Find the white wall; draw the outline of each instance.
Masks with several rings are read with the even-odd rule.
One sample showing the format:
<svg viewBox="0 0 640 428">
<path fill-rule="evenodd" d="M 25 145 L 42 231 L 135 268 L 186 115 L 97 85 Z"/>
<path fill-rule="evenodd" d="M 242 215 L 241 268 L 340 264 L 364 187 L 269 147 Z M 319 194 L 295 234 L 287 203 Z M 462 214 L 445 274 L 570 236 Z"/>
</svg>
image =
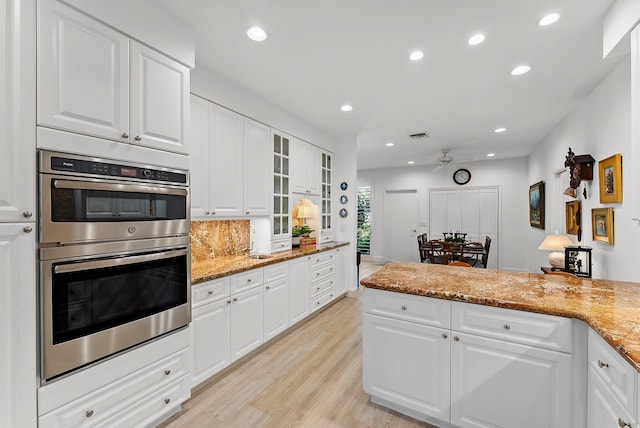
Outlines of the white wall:
<svg viewBox="0 0 640 428">
<path fill-rule="evenodd" d="M 640 252 L 640 227 L 637 221 L 632 221 L 632 194 L 640 191 L 639 186 L 631 180 L 630 155 L 631 137 L 630 61 L 628 55 L 592 92 L 529 156 L 529 185 L 544 179 L 546 188 L 546 230 L 528 228 L 528 267 L 533 272 L 539 272 L 539 266 L 548 265 L 546 252 L 536 250 L 545 235 L 556 230 L 565 233 L 564 202 L 574 199 L 561 194 L 570 182 L 567 173 L 557 175 L 553 172 L 562 169 L 569 146 L 577 155 L 590 154 L 596 159 L 593 182 L 587 182 L 588 199 L 582 201 L 583 246 L 593 247 L 593 277 L 613 280 L 640 281 L 640 273 L 635 265 L 637 256 Z M 616 153 L 622 154 L 623 172 L 623 202 L 619 204 L 599 204 L 599 182 L 597 174 L 597 162 Z M 615 246 L 592 241 L 591 218 L 591 209 L 599 207 L 614 207 L 615 231 Z M 575 236 L 569 235 L 576 242 Z"/>
<path fill-rule="evenodd" d="M 195 68 L 191 74 L 191 92 L 218 104 L 315 145 L 334 152 L 332 176 L 332 215 L 334 240 L 349 242 L 353 262 L 348 265 L 349 270 L 344 277 L 349 279 L 348 289 L 356 288 L 356 271 L 355 262 L 356 240 L 355 191 L 357 155 L 355 136 L 335 136 L 304 121 L 294 114 L 283 109 L 221 76 L 207 70 Z M 339 217 L 338 212 L 344 206 L 350 214 L 344 219 Z M 348 204 L 341 205 L 338 198 L 345 193 L 349 200 Z M 349 186 L 346 192 L 341 191 L 339 186 L 344 180 Z"/>
<path fill-rule="evenodd" d="M 500 159 L 450 165 L 443 168 L 434 169 L 433 165 L 402 168 L 367 170 L 358 171 L 358 186 L 371 186 L 372 198 L 371 204 L 372 220 L 371 255 L 377 260 L 383 260 L 385 243 L 382 229 L 385 190 L 417 189 L 420 201 L 419 212 L 419 233 L 427 232 L 429 209 L 429 189 L 461 189 L 452 180 L 452 174 L 457 168 L 464 167 L 472 172 L 472 180 L 464 188 L 491 186 L 498 186 L 500 190 L 499 222 L 500 228 L 498 263 L 499 269 L 520 270 L 527 270 L 526 249 L 523 232 L 528 226 L 528 209 L 527 158 L 514 158 L 501 160 Z"/>
</svg>

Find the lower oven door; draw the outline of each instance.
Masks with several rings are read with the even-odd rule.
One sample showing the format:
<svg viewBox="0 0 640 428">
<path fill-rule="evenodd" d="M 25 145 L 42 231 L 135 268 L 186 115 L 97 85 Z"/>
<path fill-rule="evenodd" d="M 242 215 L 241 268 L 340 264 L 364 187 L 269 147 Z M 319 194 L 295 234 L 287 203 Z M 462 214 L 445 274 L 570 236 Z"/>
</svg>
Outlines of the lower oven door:
<svg viewBox="0 0 640 428">
<path fill-rule="evenodd" d="M 47 260 L 41 262 L 42 276 L 43 379 L 47 380 L 184 326 L 190 322 L 190 260 L 189 247 L 187 245 L 168 248 L 117 252 L 94 256 Z M 76 246 L 70 250 L 90 254 L 93 248 L 101 245 Z"/>
</svg>

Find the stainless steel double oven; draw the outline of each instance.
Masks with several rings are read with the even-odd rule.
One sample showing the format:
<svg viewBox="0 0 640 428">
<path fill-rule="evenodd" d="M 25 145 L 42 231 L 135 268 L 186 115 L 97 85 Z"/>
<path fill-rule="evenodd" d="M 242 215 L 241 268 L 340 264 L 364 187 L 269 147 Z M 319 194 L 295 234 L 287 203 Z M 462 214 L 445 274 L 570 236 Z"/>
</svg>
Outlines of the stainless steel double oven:
<svg viewBox="0 0 640 428">
<path fill-rule="evenodd" d="M 47 151 L 39 151 L 40 243 L 39 247 L 42 379 L 48 381 L 99 360 L 185 326 L 190 322 L 189 171 Z"/>
</svg>

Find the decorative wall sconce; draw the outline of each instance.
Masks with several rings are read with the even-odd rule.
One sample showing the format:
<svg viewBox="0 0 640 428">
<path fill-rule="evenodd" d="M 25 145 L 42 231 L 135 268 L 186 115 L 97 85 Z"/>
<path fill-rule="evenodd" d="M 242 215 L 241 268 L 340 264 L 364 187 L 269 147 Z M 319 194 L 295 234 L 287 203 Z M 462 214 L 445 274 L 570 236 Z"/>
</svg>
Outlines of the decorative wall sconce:
<svg viewBox="0 0 640 428">
<path fill-rule="evenodd" d="M 590 154 L 580 155 L 576 155 L 569 147 L 569 150 L 565 160 L 564 166 L 570 168 L 570 186 L 562 193 L 575 198 L 577 197 L 577 190 L 580 185 L 581 181 L 591 181 L 593 178 L 593 167 L 595 159 Z M 583 195 L 586 200 L 586 187 L 583 192 Z"/>
</svg>

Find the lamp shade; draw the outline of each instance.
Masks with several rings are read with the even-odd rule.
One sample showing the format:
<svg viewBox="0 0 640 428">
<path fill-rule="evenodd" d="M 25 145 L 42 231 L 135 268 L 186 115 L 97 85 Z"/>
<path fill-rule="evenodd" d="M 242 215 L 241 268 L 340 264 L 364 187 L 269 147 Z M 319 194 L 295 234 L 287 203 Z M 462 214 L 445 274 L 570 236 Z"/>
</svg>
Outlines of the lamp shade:
<svg viewBox="0 0 640 428">
<path fill-rule="evenodd" d="M 298 207 L 297 212 L 297 218 L 302 219 L 311 218 L 312 216 L 312 212 L 311 207 L 305 206 L 303 205 Z"/>
<path fill-rule="evenodd" d="M 565 263 L 564 247 L 573 245 L 572 241 L 565 235 L 560 235 L 556 233 L 556 234 L 547 235 L 538 248 L 540 250 L 552 251 L 548 257 L 549 264 L 554 268 L 563 268 Z"/>
</svg>

